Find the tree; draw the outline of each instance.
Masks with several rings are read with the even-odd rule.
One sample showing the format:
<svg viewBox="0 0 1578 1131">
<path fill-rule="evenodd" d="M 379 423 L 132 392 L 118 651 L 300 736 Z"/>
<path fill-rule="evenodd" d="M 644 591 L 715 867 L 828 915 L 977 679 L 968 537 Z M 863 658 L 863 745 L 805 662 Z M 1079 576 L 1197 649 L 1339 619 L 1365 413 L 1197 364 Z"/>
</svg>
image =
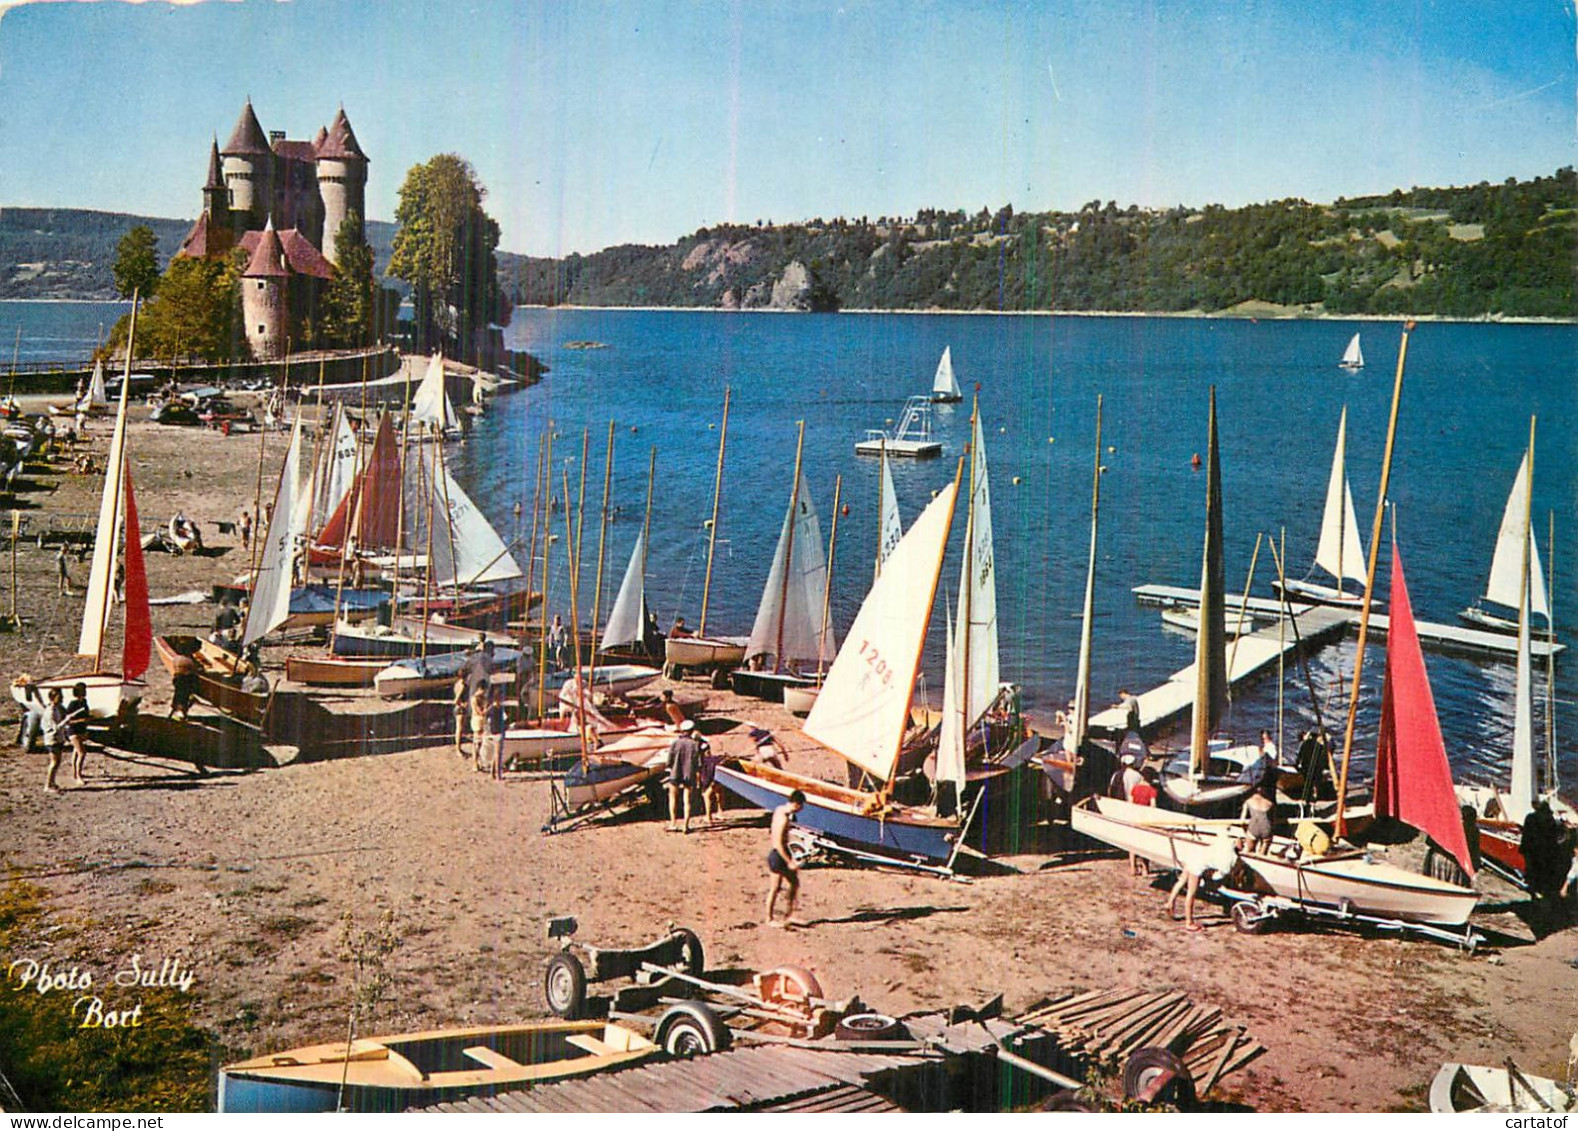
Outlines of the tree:
<svg viewBox="0 0 1578 1131">
<path fill-rule="evenodd" d="M 128 230 L 119 242 L 113 272 L 117 291 L 122 297 L 131 298 L 134 293 L 140 293 L 143 299 L 151 298 L 155 292 L 159 278 L 157 238 L 151 228 L 145 225 L 137 225 Z"/>
<path fill-rule="evenodd" d="M 400 191 L 396 219 L 399 224 L 387 273 L 410 283 L 416 319 L 415 331 L 418 348 L 446 347 L 461 357 L 473 356 L 477 331 L 492 323 L 507 325 L 512 307 L 498 284 L 496 252 L 500 228 L 481 206 L 486 194 L 469 162 L 454 154 L 441 154 L 409 170 Z"/>
<path fill-rule="evenodd" d="M 374 279 L 374 255 L 365 238 L 363 221 L 357 213 L 350 212 L 336 233 L 334 245 L 339 257 L 335 276 L 327 286 L 322 302 L 320 324 L 323 344 L 331 347 L 352 348 L 368 344 L 375 335 L 375 323 L 378 305 L 378 288 Z"/>
<path fill-rule="evenodd" d="M 197 356 L 209 361 L 222 362 L 249 356 L 241 320 L 239 279 L 245 267 L 245 255 L 237 251 L 225 259 L 203 259 L 183 256 L 173 259 L 157 286 L 157 296 L 144 305 L 138 316 L 134 352 L 137 357 Z M 119 320 L 111 332 L 109 345 L 112 350 L 124 345 L 129 315 Z"/>
</svg>

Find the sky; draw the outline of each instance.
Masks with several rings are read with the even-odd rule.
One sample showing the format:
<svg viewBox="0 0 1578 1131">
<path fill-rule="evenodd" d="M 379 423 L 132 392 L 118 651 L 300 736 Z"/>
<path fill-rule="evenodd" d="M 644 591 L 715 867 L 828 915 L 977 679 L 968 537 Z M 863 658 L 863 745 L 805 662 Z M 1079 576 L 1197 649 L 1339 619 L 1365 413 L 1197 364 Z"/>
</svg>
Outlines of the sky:
<svg viewBox="0 0 1578 1131">
<path fill-rule="evenodd" d="M 214 0 L 186 3 L 0 2 L 0 205 L 77 207 L 186 218 L 199 212 L 210 137 L 226 140 L 249 96 L 265 129 L 308 140 L 343 104 L 370 162 L 368 215 L 392 221 L 405 170 L 440 152 L 457 152 L 475 166 L 507 251 L 554 256 L 625 243 L 667 244 L 705 225 L 910 214 L 922 208 L 1077 209 L 1091 199 L 1151 207 L 1243 204 L 1292 197 L 1321 202 L 1401 188 L 1532 178 L 1578 162 L 1578 33 L 1572 0 L 1043 0 L 1033 3 L 916 0 L 832 3 L 819 0 L 531 0 L 439 3 L 434 0 Z"/>
</svg>

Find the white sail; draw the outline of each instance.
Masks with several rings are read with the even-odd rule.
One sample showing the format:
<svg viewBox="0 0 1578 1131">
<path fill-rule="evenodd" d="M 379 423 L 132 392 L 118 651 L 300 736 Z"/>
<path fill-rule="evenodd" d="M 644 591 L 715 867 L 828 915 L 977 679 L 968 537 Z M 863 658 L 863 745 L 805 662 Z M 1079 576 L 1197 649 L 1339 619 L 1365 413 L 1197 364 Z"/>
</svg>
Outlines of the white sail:
<svg viewBox="0 0 1578 1131">
<path fill-rule="evenodd" d="M 1529 559 L 1528 588 L 1530 613 L 1549 619 L 1549 605 L 1539 554 L 1528 519 L 1529 511 L 1528 459 L 1526 454 L 1509 496 L 1500 527 L 1485 593 L 1486 599 L 1509 608 L 1519 608 L 1523 602 L 1524 582 L 1523 541 L 1527 538 Z"/>
<path fill-rule="evenodd" d="M 455 584 L 463 586 L 518 578 L 523 574 L 495 529 L 441 463 L 438 476 L 427 475 L 427 481 L 433 492 L 433 513 L 436 517 L 432 541 L 430 574 L 435 585 Z M 426 553 L 426 545 L 412 543 L 414 553 Z M 414 535 L 426 538 L 418 523 Z M 447 526 L 443 519 L 446 509 L 449 516 Z"/>
<path fill-rule="evenodd" d="M 88 391 L 76 406 L 80 410 L 104 410 L 108 409 L 108 403 L 104 379 L 102 358 L 95 363 Z"/>
<path fill-rule="evenodd" d="M 962 797 L 966 773 L 966 743 L 962 729 L 962 717 L 958 708 L 959 690 L 963 682 L 963 674 L 958 667 L 959 651 L 956 642 L 954 622 L 945 602 L 946 622 L 945 671 L 942 717 L 935 769 L 935 782 L 939 785 L 946 782 L 954 783 L 956 797 Z"/>
<path fill-rule="evenodd" d="M 644 583 L 643 568 L 645 549 L 644 532 L 639 534 L 613 607 L 602 635 L 600 649 L 604 651 L 613 648 L 641 642 L 644 638 L 646 608 L 644 596 Z"/>
<path fill-rule="evenodd" d="M 772 655 L 780 668 L 792 661 L 824 662 L 832 660 L 837 650 L 831 627 L 824 640 L 821 631 L 821 609 L 827 574 L 826 558 L 822 543 L 819 520 L 803 475 L 784 522 L 745 654 L 747 658 Z"/>
<path fill-rule="evenodd" d="M 957 481 L 947 485 L 917 519 L 896 548 L 863 603 L 833 664 L 804 727 L 805 733 L 884 783 L 891 779 L 901 747 L 958 490 Z"/>
<path fill-rule="evenodd" d="M 1361 368 L 1365 365 L 1360 342 L 1360 334 L 1356 332 L 1351 339 L 1344 353 L 1340 365 L 1345 368 Z"/>
<path fill-rule="evenodd" d="M 270 524 L 261 547 L 261 554 L 242 637 L 243 645 L 251 644 L 285 621 L 289 614 L 293 567 L 300 539 L 305 535 L 308 512 L 299 493 L 302 441 L 301 418 L 298 414 L 277 490 Z"/>
<path fill-rule="evenodd" d="M 105 479 L 96 529 L 94 549 L 78 646 L 78 655 L 98 663 L 109 613 L 113 574 L 119 546 L 119 528 L 123 512 L 123 488 L 130 363 L 132 344 L 129 336 L 127 347 L 127 373 L 123 376 L 115 425 L 106 459 Z M 136 311 L 134 307 L 131 332 L 135 333 Z M 140 532 L 132 532 L 132 536 L 140 538 Z"/>
<path fill-rule="evenodd" d="M 1528 608 L 1520 609 L 1514 698 L 1515 704 L 1510 789 L 1505 809 L 1509 820 L 1521 823 L 1531 810 L 1538 792 L 1538 778 L 1533 746 L 1531 635 Z"/>
<path fill-rule="evenodd" d="M 456 412 L 445 391 L 443 360 L 442 354 L 435 354 L 431 358 L 427 372 L 412 398 L 410 414 L 413 421 L 429 425 L 436 430 L 442 431 L 459 426 Z"/>
<path fill-rule="evenodd" d="M 1093 492 L 1092 515 L 1086 584 L 1082 609 L 1082 623 L 1073 706 L 1064 739 L 1064 749 L 1071 755 L 1077 755 L 1084 743 L 1088 733 L 1090 714 L 1090 677 L 1094 608 L 1094 593 L 1097 557 L 1097 540 L 1101 467 L 1101 398 L 1098 396 L 1095 465 L 1093 476 Z"/>
<path fill-rule="evenodd" d="M 1492 600 L 1518 608 L 1518 639 L 1514 699 L 1514 723 L 1510 789 L 1506 807 L 1508 819 L 1521 823 L 1531 810 L 1538 791 L 1538 777 L 1533 748 L 1531 633 L 1530 619 L 1534 608 L 1534 582 L 1541 582 L 1539 596 L 1543 602 L 1545 595 L 1529 518 L 1532 483 L 1531 453 L 1526 452 L 1504 514 L 1491 576 L 1492 586 L 1498 582 L 1497 565 L 1516 570 L 1516 590 L 1509 594 L 1504 588 L 1488 594 Z"/>
<path fill-rule="evenodd" d="M 324 466 L 319 476 L 315 498 L 312 505 L 312 524 L 315 530 L 322 528 L 354 483 L 359 471 L 358 440 L 346 414 L 336 405 L 331 443 L 326 445 L 323 457 Z"/>
<path fill-rule="evenodd" d="M 934 379 L 933 394 L 957 399 L 961 396 L 951 361 L 951 346 L 945 348 L 938 364 Z"/>
<path fill-rule="evenodd" d="M 879 514 L 879 540 L 876 567 L 876 575 L 880 576 L 882 565 L 903 536 L 902 522 L 885 446 L 880 453 Z"/>
<path fill-rule="evenodd" d="M 961 564 L 959 617 L 961 637 L 961 664 L 966 667 L 965 693 L 959 705 L 967 728 L 973 726 L 995 702 L 999 691 L 1000 675 L 993 536 L 987 466 L 981 421 L 977 410 L 974 423 L 972 449 L 973 467 L 970 473 L 971 492 L 967 530 L 970 540 Z"/>
<path fill-rule="evenodd" d="M 1345 471 L 1346 406 L 1340 420 L 1320 535 L 1314 563 L 1339 580 L 1349 579 L 1364 583 L 1367 577 L 1367 563 L 1359 531 L 1352 497 Z"/>
</svg>

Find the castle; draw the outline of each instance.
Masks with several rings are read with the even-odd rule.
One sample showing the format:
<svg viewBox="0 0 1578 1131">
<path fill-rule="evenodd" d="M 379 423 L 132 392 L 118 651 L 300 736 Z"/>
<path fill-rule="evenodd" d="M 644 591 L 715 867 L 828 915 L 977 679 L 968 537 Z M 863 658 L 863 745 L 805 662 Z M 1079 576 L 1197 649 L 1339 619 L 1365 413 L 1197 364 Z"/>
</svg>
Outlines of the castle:
<svg viewBox="0 0 1578 1131">
<path fill-rule="evenodd" d="M 365 221 L 365 189 L 368 161 L 358 143 L 342 106 L 330 126 L 321 128 L 312 142 L 287 140 L 282 130 L 265 134 L 248 99 L 225 147 L 212 143 L 201 214 L 176 254 L 198 258 L 224 256 L 238 246 L 249 256 L 242 278 L 242 309 L 247 339 L 254 356 L 261 360 L 282 357 L 292 339 L 299 342 L 326 283 L 333 278 L 340 251 L 336 244 L 341 224 L 353 213 Z"/>
</svg>

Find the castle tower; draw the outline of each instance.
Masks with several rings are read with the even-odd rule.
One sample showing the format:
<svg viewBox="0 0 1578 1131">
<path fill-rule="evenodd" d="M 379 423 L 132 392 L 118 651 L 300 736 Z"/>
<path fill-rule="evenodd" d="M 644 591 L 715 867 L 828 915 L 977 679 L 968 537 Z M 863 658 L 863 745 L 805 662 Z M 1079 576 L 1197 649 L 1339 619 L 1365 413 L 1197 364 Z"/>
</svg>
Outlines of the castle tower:
<svg viewBox="0 0 1578 1131">
<path fill-rule="evenodd" d="M 340 257 L 336 243 L 341 223 L 353 212 L 366 222 L 365 189 L 368 160 L 362 152 L 342 106 L 324 137 L 316 145 L 316 166 L 319 191 L 324 207 L 322 250 L 329 260 L 338 265 Z"/>
<path fill-rule="evenodd" d="M 254 356 L 261 361 L 276 358 L 284 353 L 288 323 L 288 281 L 290 272 L 281 242 L 270 220 L 264 229 L 242 276 L 242 307 L 245 332 Z"/>
<path fill-rule="evenodd" d="M 203 188 L 204 212 L 209 219 L 211 230 L 216 226 L 229 224 L 229 192 L 223 176 L 220 152 L 215 137 L 212 142 L 207 177 Z"/>
<path fill-rule="evenodd" d="M 273 192 L 272 178 L 274 159 L 269 142 L 248 99 L 226 146 L 221 150 L 224 180 L 229 193 L 229 206 L 237 233 L 262 227 L 269 221 Z"/>
</svg>

